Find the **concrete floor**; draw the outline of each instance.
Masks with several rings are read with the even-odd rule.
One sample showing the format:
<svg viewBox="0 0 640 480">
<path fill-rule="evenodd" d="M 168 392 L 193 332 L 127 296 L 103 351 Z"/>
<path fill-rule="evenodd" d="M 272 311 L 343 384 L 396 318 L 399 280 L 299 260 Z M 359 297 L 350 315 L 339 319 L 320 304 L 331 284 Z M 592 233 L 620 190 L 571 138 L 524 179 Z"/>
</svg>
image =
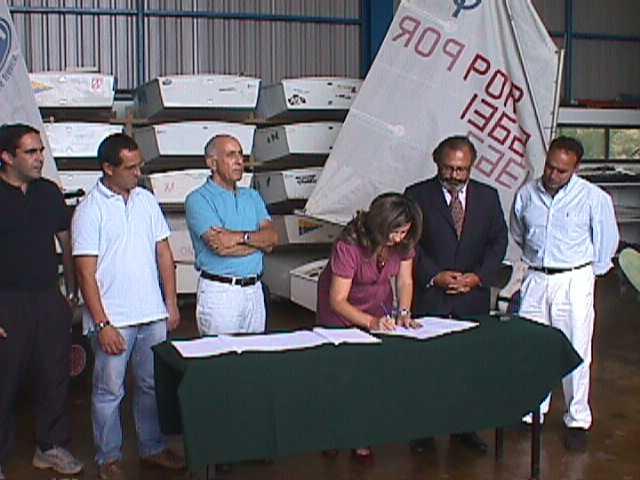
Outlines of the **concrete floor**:
<svg viewBox="0 0 640 480">
<path fill-rule="evenodd" d="M 557 389 L 542 436 L 542 479 L 588 480 L 603 479 L 629 480 L 640 479 L 640 402 L 640 350 L 637 343 L 640 338 L 640 295 L 622 279 L 618 271 L 613 271 L 598 282 L 596 298 L 597 313 L 592 370 L 592 391 L 591 396 L 594 418 L 587 454 L 568 453 L 562 445 L 562 393 Z M 325 479 L 462 479 L 528 479 L 530 470 L 530 442 L 527 433 L 514 430 L 505 432 L 505 459 L 496 464 L 492 448 L 487 456 L 477 455 L 444 438 L 437 439 L 435 450 L 419 455 L 412 454 L 406 445 L 396 444 L 375 448 L 375 458 L 370 464 L 364 465 L 352 461 L 347 451 L 334 458 L 326 458 L 317 453 L 277 459 L 272 464 L 246 463 L 236 465 L 232 472 L 224 475 L 228 480 Z M 71 394 L 74 428 L 73 450 L 86 464 L 86 472 L 72 478 L 96 478 L 96 470 L 92 458 L 94 453 L 90 422 L 89 379 L 85 377 L 74 381 Z M 19 408 L 18 435 L 15 452 L 5 470 L 8 479 L 63 479 L 52 472 L 41 472 L 30 467 L 33 448 L 33 422 L 29 405 L 22 401 Z M 130 479 L 175 479 L 190 478 L 187 473 L 173 474 L 140 466 L 137 460 L 131 411 L 125 404 L 125 470 Z M 297 328 L 309 326 L 314 320 L 311 313 L 286 301 L 275 299 L 272 303 L 273 326 L 277 328 Z M 193 303 L 185 302 L 181 334 L 194 332 Z M 493 431 L 479 432 L 492 445 Z M 180 449 L 180 437 L 170 439 Z"/>
</svg>

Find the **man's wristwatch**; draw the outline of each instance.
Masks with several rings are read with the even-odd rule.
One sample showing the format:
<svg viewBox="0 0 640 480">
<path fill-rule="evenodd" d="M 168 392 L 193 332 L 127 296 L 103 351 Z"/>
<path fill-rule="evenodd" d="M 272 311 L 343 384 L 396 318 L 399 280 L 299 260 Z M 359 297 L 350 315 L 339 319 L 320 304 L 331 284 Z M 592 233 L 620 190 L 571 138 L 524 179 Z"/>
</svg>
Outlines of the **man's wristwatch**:
<svg viewBox="0 0 640 480">
<path fill-rule="evenodd" d="M 105 328 L 112 325 L 111 324 L 109 321 L 102 321 L 104 322 L 99 322 L 95 325 L 99 333 L 100 332 Z"/>
<path fill-rule="evenodd" d="M 399 316 L 410 316 L 410 310 L 406 308 L 400 308 L 398 312 Z"/>
<path fill-rule="evenodd" d="M 251 236 L 250 232 L 244 232 L 243 235 L 243 244 L 249 244 L 251 237 Z"/>
</svg>

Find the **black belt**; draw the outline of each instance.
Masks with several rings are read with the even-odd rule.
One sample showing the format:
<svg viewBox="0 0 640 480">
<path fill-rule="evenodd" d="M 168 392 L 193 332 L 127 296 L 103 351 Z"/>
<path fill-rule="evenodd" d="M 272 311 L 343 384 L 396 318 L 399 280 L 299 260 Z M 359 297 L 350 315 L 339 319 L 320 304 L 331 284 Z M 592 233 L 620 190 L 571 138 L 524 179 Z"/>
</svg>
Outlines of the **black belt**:
<svg viewBox="0 0 640 480">
<path fill-rule="evenodd" d="M 200 274 L 201 277 L 208 280 L 213 281 L 219 282 L 242 287 L 251 286 L 255 284 L 260 281 L 261 275 L 248 277 L 229 277 L 212 274 L 203 270 Z"/>
<path fill-rule="evenodd" d="M 563 273 L 576 270 L 583 268 L 591 264 L 591 262 L 588 262 L 574 267 L 562 268 L 553 268 L 545 267 L 529 266 L 530 269 L 536 271 L 544 273 L 548 275 L 558 274 L 559 273 Z"/>
</svg>

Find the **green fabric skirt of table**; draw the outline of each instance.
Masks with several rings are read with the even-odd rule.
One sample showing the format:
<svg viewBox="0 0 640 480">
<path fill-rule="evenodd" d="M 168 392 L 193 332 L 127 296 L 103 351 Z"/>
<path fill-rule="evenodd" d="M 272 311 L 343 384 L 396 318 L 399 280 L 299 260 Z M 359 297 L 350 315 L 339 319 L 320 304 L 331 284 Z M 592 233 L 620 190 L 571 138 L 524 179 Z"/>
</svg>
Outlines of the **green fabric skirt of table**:
<svg viewBox="0 0 640 480">
<path fill-rule="evenodd" d="M 507 322 L 491 317 L 481 317 L 477 328 L 424 341 L 383 335 L 381 344 L 325 346 L 297 351 L 231 354 L 201 359 L 183 359 L 168 341 L 155 347 L 156 388 L 162 429 L 166 434 L 183 432 L 188 465 L 193 470 L 209 464 L 281 456 L 317 450 L 407 441 L 413 438 L 505 426 L 519 421 L 521 416 L 535 408 L 555 385 L 582 361 L 562 332 L 556 329 L 514 317 Z"/>
</svg>

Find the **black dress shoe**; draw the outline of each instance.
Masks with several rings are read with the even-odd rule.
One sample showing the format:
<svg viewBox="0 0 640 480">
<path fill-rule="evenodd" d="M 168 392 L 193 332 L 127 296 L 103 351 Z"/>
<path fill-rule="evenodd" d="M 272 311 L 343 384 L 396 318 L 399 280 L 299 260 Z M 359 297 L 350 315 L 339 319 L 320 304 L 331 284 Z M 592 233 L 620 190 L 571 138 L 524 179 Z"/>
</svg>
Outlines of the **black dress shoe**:
<svg viewBox="0 0 640 480">
<path fill-rule="evenodd" d="M 356 461 L 362 463 L 368 463 L 372 462 L 374 458 L 373 451 L 368 447 L 362 447 L 351 450 L 351 457 Z"/>
<path fill-rule="evenodd" d="M 488 452 L 488 446 L 480 436 L 475 432 L 467 432 L 463 433 L 453 434 L 452 437 L 463 445 L 468 448 L 484 454 Z"/>
<path fill-rule="evenodd" d="M 410 448 L 413 453 L 420 454 L 425 452 L 429 450 L 433 450 L 435 447 L 435 442 L 433 437 L 424 437 L 426 438 L 421 438 L 410 441 Z"/>
<path fill-rule="evenodd" d="M 511 430 L 523 433 L 530 433 L 532 429 L 532 425 L 533 424 L 522 421 L 514 425 L 508 428 Z M 539 427 L 540 427 L 540 431 L 541 433 L 544 429 L 544 424 L 540 422 Z"/>
<path fill-rule="evenodd" d="M 586 430 L 579 428 L 566 428 L 565 431 L 564 443 L 567 450 L 574 452 L 586 452 L 587 448 L 587 435 Z"/>
</svg>

